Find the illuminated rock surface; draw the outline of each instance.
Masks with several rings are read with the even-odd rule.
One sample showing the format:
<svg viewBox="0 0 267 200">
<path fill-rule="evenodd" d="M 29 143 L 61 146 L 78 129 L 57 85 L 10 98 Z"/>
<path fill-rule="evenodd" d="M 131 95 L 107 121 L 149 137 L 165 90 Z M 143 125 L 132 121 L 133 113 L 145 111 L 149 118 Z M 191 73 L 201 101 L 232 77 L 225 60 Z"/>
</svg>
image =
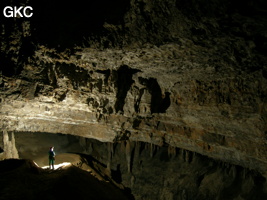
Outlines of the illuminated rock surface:
<svg viewBox="0 0 267 200">
<path fill-rule="evenodd" d="M 3 153 L 1 157 L 16 157 L 16 148 L 21 157 L 36 151 L 38 157 L 45 148 L 50 146 L 49 139 L 41 139 L 43 135 L 57 134 L 70 135 L 79 141 L 71 150 L 67 149 L 72 142 L 67 139 L 65 145 L 60 146 L 60 151 L 91 154 L 87 140 L 95 139 L 106 144 L 117 144 L 123 142 L 128 156 L 123 155 L 117 162 L 108 157 L 100 161 L 115 170 L 120 161 L 125 159 L 127 169 L 124 173 L 133 173 L 132 177 L 138 176 L 139 185 L 154 185 L 147 178 L 139 179 L 148 173 L 131 172 L 132 148 L 130 144 L 142 143 L 156 149 L 188 152 L 216 160 L 211 162 L 229 163 L 229 170 L 234 169 L 234 181 L 240 182 L 240 197 L 245 198 L 245 193 L 241 194 L 245 186 L 246 178 L 239 179 L 241 171 L 250 169 L 262 175 L 260 183 L 264 189 L 267 166 L 266 126 L 267 114 L 266 96 L 267 92 L 266 25 L 266 3 L 260 0 L 256 1 L 235 2 L 218 0 L 208 1 L 185 1 L 181 0 L 155 1 L 98 1 L 85 8 L 73 6 L 61 3 L 45 2 L 32 3 L 34 10 L 34 17 L 28 20 L 18 19 L 2 19 L 1 50 L 0 106 L 1 128 L 4 136 L 8 132 L 10 138 L 14 137 L 10 153 Z M 171 194 L 187 195 L 191 192 L 176 186 L 168 197 L 167 191 L 162 191 L 158 194 L 136 194 L 140 190 L 127 176 L 127 187 L 132 188 L 136 198 L 153 199 L 157 196 L 162 199 L 172 199 Z M 40 134 L 34 140 L 40 139 L 44 148 L 18 148 L 25 145 L 21 136 L 30 137 L 26 134 Z M 223 163 L 214 174 L 203 181 L 227 179 L 224 175 L 226 168 Z M 163 187 L 168 187 L 163 184 L 165 175 L 161 174 L 156 182 Z M 170 166 L 168 178 L 176 166 L 168 162 L 162 165 Z M 256 183 L 258 179 L 251 184 L 250 193 Z M 200 185 L 195 186 L 194 192 L 201 189 Z M 156 163 L 147 165 L 148 171 Z M 228 197 L 231 199 L 239 197 L 238 191 L 234 197 Z M 7 149 L 3 141 L 2 150 Z M 204 196 L 213 199 L 206 192 Z M 192 169 L 188 174 L 197 172 Z M 219 200 L 227 197 L 218 196 Z M 152 171 L 151 177 L 157 172 Z M 49 15 L 45 12 L 50 9 Z"/>
</svg>

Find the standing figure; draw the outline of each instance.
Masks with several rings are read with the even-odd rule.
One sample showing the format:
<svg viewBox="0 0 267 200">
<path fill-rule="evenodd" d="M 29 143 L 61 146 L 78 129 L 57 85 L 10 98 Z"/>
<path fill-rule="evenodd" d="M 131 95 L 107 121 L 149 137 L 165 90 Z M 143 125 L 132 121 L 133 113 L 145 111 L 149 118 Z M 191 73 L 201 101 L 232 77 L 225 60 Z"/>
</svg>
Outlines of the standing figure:
<svg viewBox="0 0 267 200">
<path fill-rule="evenodd" d="M 54 147 L 50 147 L 49 154 L 49 169 L 52 169 L 50 168 L 54 169 L 54 167 L 55 155 L 56 155 L 54 151 Z"/>
</svg>

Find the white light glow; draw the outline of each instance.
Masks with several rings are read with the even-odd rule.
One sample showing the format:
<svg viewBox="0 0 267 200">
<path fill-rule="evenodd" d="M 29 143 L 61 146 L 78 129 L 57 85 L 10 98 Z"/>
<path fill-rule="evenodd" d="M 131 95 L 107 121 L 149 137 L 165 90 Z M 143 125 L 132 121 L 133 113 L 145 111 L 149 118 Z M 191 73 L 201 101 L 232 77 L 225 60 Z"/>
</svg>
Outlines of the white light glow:
<svg viewBox="0 0 267 200">
<path fill-rule="evenodd" d="M 54 169 L 63 168 L 72 164 L 69 162 L 64 162 L 59 164 L 54 165 Z M 48 166 L 45 166 L 41 168 L 46 169 L 50 167 Z"/>
</svg>

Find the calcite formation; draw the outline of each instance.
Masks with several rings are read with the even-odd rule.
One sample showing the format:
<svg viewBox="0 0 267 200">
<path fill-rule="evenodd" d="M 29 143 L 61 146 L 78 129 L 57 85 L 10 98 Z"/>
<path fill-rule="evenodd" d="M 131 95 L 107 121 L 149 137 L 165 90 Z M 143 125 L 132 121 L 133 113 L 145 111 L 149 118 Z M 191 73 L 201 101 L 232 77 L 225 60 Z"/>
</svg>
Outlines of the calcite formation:
<svg viewBox="0 0 267 200">
<path fill-rule="evenodd" d="M 35 27 L 35 22 L 15 21 L 13 29 L 4 22 L 3 27 L 1 56 L 4 60 L 0 82 L 1 87 L 0 100 L 1 129 L 3 133 L 7 132 L 39 132 L 68 134 L 114 143 L 121 141 L 136 142 L 140 141 L 160 146 L 169 145 L 171 149 L 177 147 L 204 155 L 214 159 L 257 170 L 264 174 L 267 169 L 266 142 L 267 92 L 266 59 L 263 55 L 266 45 L 266 28 L 262 26 L 267 17 L 258 20 L 257 16 L 245 17 L 241 11 L 229 11 L 229 15 L 223 15 L 219 12 L 230 7 L 219 7 L 218 15 L 212 12 L 201 15 L 196 13 L 195 19 L 184 1 L 157 1 L 142 1 L 138 3 L 130 0 L 129 7 L 124 16 L 122 25 L 104 22 L 103 27 L 111 36 L 102 36 L 95 40 L 90 37 L 85 45 L 61 50 L 34 41 L 34 31 L 27 27 Z M 34 51 L 29 55 L 29 49 L 34 42 Z M 10 29 L 18 34 L 11 38 Z M 258 7 L 253 8 L 254 13 L 258 11 Z M 193 5 L 196 1 L 190 1 Z"/>
</svg>

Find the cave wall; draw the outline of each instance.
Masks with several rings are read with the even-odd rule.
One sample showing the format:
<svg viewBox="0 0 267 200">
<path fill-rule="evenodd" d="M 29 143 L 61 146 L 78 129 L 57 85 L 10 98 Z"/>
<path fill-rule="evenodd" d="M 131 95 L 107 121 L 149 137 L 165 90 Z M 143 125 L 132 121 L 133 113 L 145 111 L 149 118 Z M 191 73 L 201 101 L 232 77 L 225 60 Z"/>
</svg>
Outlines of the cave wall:
<svg viewBox="0 0 267 200">
<path fill-rule="evenodd" d="M 201 72 L 191 76 L 191 71 L 184 70 L 181 74 L 169 75 L 167 82 L 163 75 L 154 79 L 146 75 L 150 70 L 139 67 L 131 68 L 127 65 L 122 65 L 117 69 L 104 69 L 91 66 L 87 67 L 77 66 L 71 63 L 55 61 L 54 65 L 41 61 L 38 67 L 41 72 L 33 82 L 21 79 L 5 79 L 5 96 L 1 104 L 3 128 L 10 131 L 23 131 L 71 134 L 79 136 L 97 139 L 104 142 L 110 142 L 122 139 L 149 142 L 160 145 L 167 143 L 171 145 L 193 151 L 229 162 L 264 171 L 266 164 L 266 140 L 265 131 L 266 127 L 264 119 L 266 108 L 263 96 L 266 92 L 264 85 L 266 80 L 259 77 L 257 73 L 233 77 L 215 73 L 211 68 L 209 74 L 207 70 L 205 75 Z M 82 57 L 88 56 L 89 53 L 83 53 Z"/>
<path fill-rule="evenodd" d="M 198 153 L 214 159 L 257 170 L 265 175 L 267 165 L 266 148 L 267 117 L 266 96 L 267 91 L 266 60 L 266 4 L 263 0 L 229 1 L 216 0 L 210 1 L 184 1 L 180 0 L 156 1 L 111 1 L 95 1 L 88 7 L 82 8 L 83 15 L 79 15 L 81 6 L 73 7 L 62 1 L 46 2 L 21 1 L 22 4 L 34 6 L 34 17 L 30 19 L 17 18 L 7 19 L 1 16 L 1 56 L 0 99 L 1 132 L 7 131 L 17 133 L 21 132 L 67 134 L 96 139 L 103 142 L 116 142 L 128 140 L 128 142 L 145 142 L 160 146 L 168 145 Z M 1 1 L 1 8 L 6 4 L 15 4 L 11 1 Z M 63 4 L 63 9 L 57 13 Z M 67 13 L 73 13 L 71 18 Z"/>
<path fill-rule="evenodd" d="M 181 149 L 168 145 L 160 146 L 144 142 L 138 142 L 122 141 L 114 143 L 103 143 L 93 139 L 81 138 L 79 142 L 83 144 L 82 165 L 88 164 L 94 171 L 100 174 L 104 177 L 109 177 L 110 180 L 117 185 L 122 185 L 125 189 L 130 191 L 135 199 L 168 199 L 187 200 L 216 199 L 265 199 L 267 196 L 267 190 L 266 179 L 257 171 L 248 169 L 238 165 L 234 165 L 209 158 L 194 152 Z"/>
<path fill-rule="evenodd" d="M 135 141 L 102 142 L 92 139 L 64 134 L 17 132 L 15 134 L 7 133 L 11 136 L 16 148 L 17 153 L 21 159 L 28 159 L 32 160 L 41 167 L 47 166 L 48 162 L 48 150 L 50 145 L 55 146 L 56 157 L 55 164 L 58 165 L 64 162 L 70 162 L 74 165 L 79 167 L 94 174 L 95 178 L 99 176 L 115 185 L 123 188 L 134 196 L 134 199 L 175 199 L 179 200 L 225 199 L 265 199 L 267 196 L 267 191 L 266 178 L 255 170 L 248 169 L 239 165 L 235 165 L 212 159 L 197 153 L 168 145 L 159 146 L 151 143 Z M 60 170 L 54 173 L 56 173 L 65 170 Z"/>
</svg>

